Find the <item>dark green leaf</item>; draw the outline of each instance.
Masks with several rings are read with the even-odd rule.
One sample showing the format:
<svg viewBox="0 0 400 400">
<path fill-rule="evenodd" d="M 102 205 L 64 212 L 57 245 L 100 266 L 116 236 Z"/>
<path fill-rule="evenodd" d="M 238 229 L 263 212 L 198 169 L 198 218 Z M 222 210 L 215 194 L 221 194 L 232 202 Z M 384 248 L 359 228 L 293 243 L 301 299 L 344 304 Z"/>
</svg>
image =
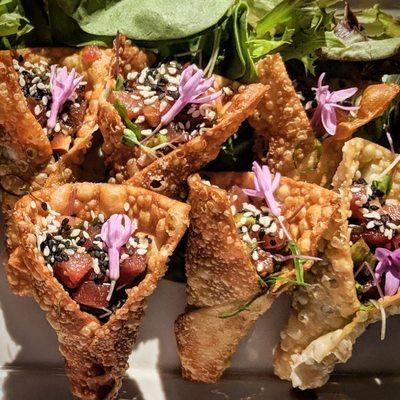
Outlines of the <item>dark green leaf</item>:
<svg viewBox="0 0 400 400">
<path fill-rule="evenodd" d="M 71 0 L 57 0 L 58 4 L 69 16 L 73 17 L 84 31 L 93 35 L 115 36 L 118 30 L 130 38 L 142 41 L 160 41 L 182 39 L 199 33 L 216 24 L 224 15 L 232 4 L 234 0 L 204 0 L 200 1 L 196 0 L 173 1 L 165 0 L 121 0 L 117 1 L 99 0 L 90 2 L 83 0 L 79 1 L 75 0 L 71 6 Z"/>
<path fill-rule="evenodd" d="M 351 246 L 351 252 L 352 258 L 354 265 L 356 268 L 360 266 L 363 262 L 367 262 L 371 265 L 374 265 L 376 260 L 369 247 L 363 239 L 364 238 L 361 238 L 355 243 Z"/>
<path fill-rule="evenodd" d="M 120 91 L 124 90 L 124 78 L 119 74 L 116 80 L 116 84 L 115 89 L 116 91 Z"/>
<path fill-rule="evenodd" d="M 294 260 L 295 269 L 296 277 L 296 282 L 300 284 L 306 283 L 304 281 L 304 274 L 303 263 L 301 259 L 297 257 L 295 257 Z M 297 245 L 294 241 L 289 241 L 287 245 L 293 256 L 298 256 L 301 254 Z"/>
</svg>

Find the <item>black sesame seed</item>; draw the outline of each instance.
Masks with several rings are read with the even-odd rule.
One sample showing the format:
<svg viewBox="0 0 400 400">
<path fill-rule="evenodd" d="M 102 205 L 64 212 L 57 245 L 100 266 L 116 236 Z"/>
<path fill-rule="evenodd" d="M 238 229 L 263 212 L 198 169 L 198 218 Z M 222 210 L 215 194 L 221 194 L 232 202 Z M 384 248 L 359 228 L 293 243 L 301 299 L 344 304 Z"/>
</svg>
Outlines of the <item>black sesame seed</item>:
<svg viewBox="0 0 400 400">
<path fill-rule="evenodd" d="M 379 207 L 375 205 L 371 205 L 370 208 L 371 210 L 375 211 L 379 209 Z"/>
<path fill-rule="evenodd" d="M 66 225 L 68 224 L 69 220 L 68 218 L 64 218 L 62 221 L 61 225 L 65 226 Z"/>
<path fill-rule="evenodd" d="M 41 208 L 45 211 L 49 210 L 48 209 L 48 206 L 46 202 L 41 202 Z"/>
<path fill-rule="evenodd" d="M 389 221 L 389 216 L 385 214 L 384 214 L 382 215 L 381 216 L 381 221 L 385 223 Z"/>
<path fill-rule="evenodd" d="M 55 255 L 55 257 L 54 257 L 57 262 L 62 262 L 63 261 L 63 257 L 60 255 Z"/>
<path fill-rule="evenodd" d="M 23 56 L 21 55 L 19 55 L 18 58 L 18 62 L 22 63 L 24 60 Z"/>
<path fill-rule="evenodd" d="M 68 253 L 67 255 L 64 251 L 62 254 L 61 252 L 61 256 L 64 261 L 68 261 L 69 259 Z"/>
</svg>

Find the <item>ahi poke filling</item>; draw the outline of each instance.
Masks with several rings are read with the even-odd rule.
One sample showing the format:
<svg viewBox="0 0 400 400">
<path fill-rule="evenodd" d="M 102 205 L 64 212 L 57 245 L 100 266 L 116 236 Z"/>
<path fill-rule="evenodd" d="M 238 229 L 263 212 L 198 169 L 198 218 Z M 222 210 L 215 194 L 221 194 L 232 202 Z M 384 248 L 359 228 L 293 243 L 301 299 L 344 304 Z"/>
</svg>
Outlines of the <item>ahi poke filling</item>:
<svg viewBox="0 0 400 400">
<path fill-rule="evenodd" d="M 92 211 L 90 220 L 83 220 L 75 216 L 63 216 L 50 209 L 46 217 L 42 217 L 43 229 L 37 231 L 37 244 L 47 267 L 70 295 L 80 306 L 82 310 L 97 316 L 100 320 L 105 320 L 115 311 L 125 303 L 127 297 L 126 289 L 137 286 L 144 277 L 146 273 L 148 257 L 152 247 L 153 240 L 151 236 L 136 230 L 135 220 L 130 220 L 128 216 L 115 214 L 106 221 L 103 214 L 95 215 Z M 117 252 L 118 273 L 115 279 L 115 271 L 110 270 L 110 249 L 115 246 L 107 240 L 106 228 L 114 230 L 108 235 L 119 235 L 118 229 L 122 231 L 129 229 L 125 234 L 124 240 L 118 243 Z"/>
<path fill-rule="evenodd" d="M 396 269 L 395 262 L 399 252 L 400 242 L 400 205 L 386 197 L 391 185 L 387 174 L 381 181 L 374 181 L 371 185 L 363 178 L 354 179 L 350 189 L 351 197 L 349 227 L 351 231 L 351 246 L 358 297 L 363 302 L 373 299 L 396 294 L 399 287 L 397 275 L 392 269 Z M 360 171 L 356 174 L 361 176 Z"/>
<path fill-rule="evenodd" d="M 50 141 L 56 158 L 68 151 L 72 146 L 77 133 L 83 122 L 88 103 L 85 97 L 86 82 L 82 81 L 80 77 L 73 71 L 67 72 L 66 66 L 64 71 L 67 77 L 72 74 L 75 80 L 79 80 L 72 89 L 72 93 L 67 93 L 67 97 L 57 110 L 57 115 L 52 116 L 52 108 L 55 92 L 53 86 L 56 86 L 56 81 L 52 80 L 53 74 L 56 79 L 60 75 L 61 84 L 65 83 L 65 77 L 62 73 L 63 68 L 57 65 L 51 66 L 48 62 L 44 60 L 34 63 L 24 60 L 23 56 L 19 55 L 17 59 L 13 59 L 13 66 L 18 75 L 18 81 L 22 91 L 27 101 L 30 110 L 40 124 Z M 54 119 L 54 123 L 49 124 L 50 118 Z"/>
<path fill-rule="evenodd" d="M 176 61 L 171 61 L 159 64 L 153 68 L 145 67 L 141 72 L 133 71 L 127 73 L 126 77 L 118 76 L 115 90 L 111 92 L 108 99 L 117 110 L 125 126 L 121 141 L 125 145 L 135 148 L 135 157 L 138 161 L 139 169 L 143 168 L 150 164 L 156 159 L 165 155 L 187 142 L 202 134 L 216 124 L 224 102 L 231 97 L 234 92 L 229 87 L 217 91 L 214 86 L 214 77 L 207 78 L 204 72 L 195 65 L 183 65 Z"/>
</svg>

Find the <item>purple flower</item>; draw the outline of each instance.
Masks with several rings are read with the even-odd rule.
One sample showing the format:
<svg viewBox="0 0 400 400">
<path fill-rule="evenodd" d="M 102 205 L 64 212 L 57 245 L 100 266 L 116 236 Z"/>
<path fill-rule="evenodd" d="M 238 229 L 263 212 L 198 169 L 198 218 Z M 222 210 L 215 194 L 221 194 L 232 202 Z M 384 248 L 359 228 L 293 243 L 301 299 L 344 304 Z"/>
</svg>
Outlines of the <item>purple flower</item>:
<svg viewBox="0 0 400 400">
<path fill-rule="evenodd" d="M 253 162 L 253 166 L 252 169 L 255 175 L 254 181 L 255 189 L 243 189 L 244 193 L 250 196 L 255 197 L 264 198 L 267 204 L 273 215 L 278 216 L 282 213 L 278 203 L 274 197 L 274 193 L 277 189 L 279 185 L 281 177 L 280 173 L 276 173 L 272 180 L 272 175 L 267 165 L 261 166 L 257 162 Z"/>
<path fill-rule="evenodd" d="M 311 123 L 314 129 L 322 122 L 323 127 L 329 135 L 335 135 L 337 126 L 337 120 L 335 108 L 339 108 L 348 111 L 353 111 L 358 109 L 358 106 L 345 106 L 337 104 L 353 96 L 358 90 L 356 87 L 330 92 L 328 85 L 321 85 L 325 75 L 323 72 L 318 79 L 318 87 L 312 89 L 316 92 L 315 97 L 318 104 L 311 120 Z"/>
<path fill-rule="evenodd" d="M 386 296 L 391 296 L 397 293 L 400 285 L 400 249 L 398 249 L 391 251 L 385 248 L 377 248 L 375 252 L 375 256 L 379 261 L 375 269 L 375 276 L 378 281 L 385 273 L 385 286 L 384 291 Z"/>
<path fill-rule="evenodd" d="M 47 128 L 52 129 L 56 126 L 57 116 L 65 102 L 70 99 L 72 99 L 76 89 L 78 85 L 83 78 L 77 74 L 74 67 L 69 74 L 66 67 L 60 68 L 56 65 L 51 65 L 50 82 L 50 86 L 51 90 L 52 100 L 50 115 L 47 122 Z"/>
<path fill-rule="evenodd" d="M 135 220 L 131 221 L 127 215 L 119 214 L 113 214 L 103 225 L 101 231 L 101 238 L 108 248 L 109 264 L 109 277 L 111 281 L 110 291 L 107 298 L 108 302 L 111 298 L 116 282 L 119 278 L 120 273 L 119 264 L 119 252 L 121 247 L 127 243 L 132 234 L 137 228 L 137 221 Z"/>
<path fill-rule="evenodd" d="M 201 104 L 209 102 L 216 99 L 222 94 L 222 90 L 208 95 L 202 96 L 206 91 L 212 87 L 214 81 L 214 77 L 207 79 L 203 79 L 203 70 L 199 69 L 195 70 L 194 66 L 190 65 L 181 74 L 179 85 L 179 92 L 180 96 L 167 113 L 164 114 L 161 118 L 161 126 L 169 124 L 187 104 Z"/>
</svg>

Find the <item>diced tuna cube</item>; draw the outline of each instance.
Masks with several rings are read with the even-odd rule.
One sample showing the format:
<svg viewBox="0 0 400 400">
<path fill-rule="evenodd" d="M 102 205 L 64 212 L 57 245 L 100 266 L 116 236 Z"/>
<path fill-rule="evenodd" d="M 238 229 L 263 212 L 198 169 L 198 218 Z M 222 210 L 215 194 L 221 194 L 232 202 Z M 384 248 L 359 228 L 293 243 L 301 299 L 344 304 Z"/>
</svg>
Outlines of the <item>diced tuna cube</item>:
<svg viewBox="0 0 400 400">
<path fill-rule="evenodd" d="M 95 308 L 99 308 L 108 307 L 108 302 L 107 297 L 110 289 L 110 285 L 98 284 L 92 281 L 86 281 L 72 294 L 72 298 L 80 304 L 90 307 Z"/>
<path fill-rule="evenodd" d="M 92 270 L 92 258 L 89 254 L 85 253 L 75 253 L 74 255 L 70 256 L 68 261 L 56 262 L 53 268 L 53 272 L 55 276 L 61 283 L 69 288 L 73 289 L 79 287 Z"/>
<path fill-rule="evenodd" d="M 133 282 L 138 275 L 145 271 L 146 267 L 146 260 L 145 256 L 135 253 L 120 263 L 120 277 L 118 280 L 116 287 L 124 286 L 129 285 Z"/>
</svg>

